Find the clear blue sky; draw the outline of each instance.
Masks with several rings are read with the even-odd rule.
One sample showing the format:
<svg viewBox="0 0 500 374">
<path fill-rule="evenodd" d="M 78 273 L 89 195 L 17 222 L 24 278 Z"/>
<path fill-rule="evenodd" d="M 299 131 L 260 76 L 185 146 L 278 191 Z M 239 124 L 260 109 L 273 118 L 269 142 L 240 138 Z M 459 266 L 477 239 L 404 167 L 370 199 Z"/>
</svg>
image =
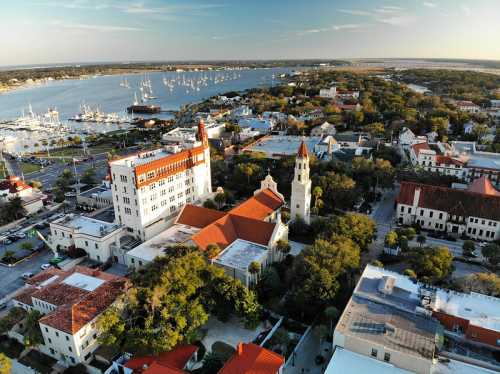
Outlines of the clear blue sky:
<svg viewBox="0 0 500 374">
<path fill-rule="evenodd" d="M 230 59 L 403 57 L 465 58 L 476 59 L 500 59 L 500 0 L 407 0 L 403 1 L 377 0 L 4 0 L 0 6 L 0 65 L 34 64 L 41 63 L 87 61 Z"/>
</svg>

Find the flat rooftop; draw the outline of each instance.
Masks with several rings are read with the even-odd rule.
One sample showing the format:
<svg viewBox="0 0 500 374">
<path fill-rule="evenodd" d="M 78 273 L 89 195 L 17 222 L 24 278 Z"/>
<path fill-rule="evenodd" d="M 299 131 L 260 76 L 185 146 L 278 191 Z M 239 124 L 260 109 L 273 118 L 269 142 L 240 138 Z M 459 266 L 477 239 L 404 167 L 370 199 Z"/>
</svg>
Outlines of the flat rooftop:
<svg viewBox="0 0 500 374">
<path fill-rule="evenodd" d="M 166 146 L 161 148 L 156 149 L 142 152 L 112 161 L 111 160 L 110 165 L 118 165 L 123 166 L 134 167 L 150 163 L 151 162 L 165 158 L 183 151 L 184 150 L 189 148 L 192 144 L 183 143 L 183 147 L 179 144 L 170 146 Z M 194 142 L 191 146 L 196 146 L 200 142 Z"/>
<path fill-rule="evenodd" d="M 78 215 L 74 215 L 70 214 L 53 222 L 55 224 L 73 229 L 76 231 L 74 232 L 82 233 L 91 236 L 98 237 L 102 238 L 115 231 L 121 229 L 121 226 L 114 223 L 99 220 L 89 217 Z"/>
<path fill-rule="evenodd" d="M 276 157 L 296 155 L 302 141 L 304 140 L 310 153 L 314 151 L 316 145 L 321 141 L 321 137 L 286 136 L 276 135 L 271 135 L 261 138 L 260 140 L 245 148 L 246 151 L 257 152 L 262 152 L 271 157 L 275 156 Z"/>
<path fill-rule="evenodd" d="M 99 195 L 100 196 L 107 196 L 111 197 L 112 195 L 112 191 L 105 186 L 101 185 L 100 186 L 94 187 L 90 189 L 80 193 L 80 196 L 87 197 L 91 197 Z"/>
<path fill-rule="evenodd" d="M 262 263 L 268 257 L 268 252 L 267 247 L 241 239 L 237 239 L 227 247 L 222 253 L 214 262 L 226 266 L 246 271 L 252 262 Z"/>
<path fill-rule="evenodd" d="M 105 282 L 103 279 L 101 279 L 87 275 L 75 272 L 63 280 L 62 283 L 75 287 L 91 292 L 95 290 Z"/>
<path fill-rule="evenodd" d="M 132 249 L 126 254 L 135 258 L 141 259 L 147 262 L 151 262 L 157 257 L 162 255 L 165 248 L 171 246 L 184 243 L 190 240 L 193 235 L 197 233 L 201 229 L 194 227 L 181 224 L 176 224 L 156 236 Z"/>
<path fill-rule="evenodd" d="M 364 373 L 377 374 L 412 374 L 412 372 L 400 369 L 389 363 L 385 362 L 344 349 L 340 347 L 337 347 L 324 373 L 325 374 L 336 374 L 340 373 L 345 374 L 360 374 Z"/>
</svg>

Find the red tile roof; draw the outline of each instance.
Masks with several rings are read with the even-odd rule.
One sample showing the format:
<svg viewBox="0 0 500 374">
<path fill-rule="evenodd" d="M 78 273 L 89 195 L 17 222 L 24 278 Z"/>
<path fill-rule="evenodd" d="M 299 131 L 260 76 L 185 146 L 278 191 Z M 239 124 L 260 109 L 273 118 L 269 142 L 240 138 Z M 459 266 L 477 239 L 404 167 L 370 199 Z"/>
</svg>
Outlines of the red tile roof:
<svg viewBox="0 0 500 374">
<path fill-rule="evenodd" d="M 396 200 L 398 204 L 413 205 L 415 190 L 420 189 L 420 195 L 418 203 L 418 207 L 437 210 L 447 212 L 448 214 L 466 217 L 470 216 L 498 221 L 500 221 L 500 196 L 495 196 L 463 190 L 449 188 L 422 184 L 410 182 L 402 182 L 399 195 Z"/>
<path fill-rule="evenodd" d="M 9 176 L 8 178 L 0 182 L 0 190 L 6 190 L 8 189 L 10 193 L 15 193 L 28 189 L 32 189 L 32 187 L 28 185 L 19 178 L 20 177 L 14 176 Z"/>
<path fill-rule="evenodd" d="M 222 218 L 226 213 L 215 210 L 193 205 L 187 204 L 183 209 L 177 221 L 177 223 L 195 227 L 198 228 L 203 228 L 221 218 Z"/>
<path fill-rule="evenodd" d="M 420 151 L 423 150 L 429 150 L 431 149 L 428 144 L 428 143 L 423 142 L 425 143 L 418 143 L 413 145 L 412 148 L 417 156 L 418 156 Z"/>
<path fill-rule="evenodd" d="M 263 220 L 283 205 L 284 201 L 277 195 L 269 189 L 265 189 L 255 195 L 236 207 L 232 209 L 229 213 L 236 215 L 243 216 L 256 219 Z"/>
<path fill-rule="evenodd" d="M 165 352 L 155 356 L 151 356 L 135 357 L 129 360 L 124 366 L 130 369 L 132 369 L 134 374 L 181 374 L 185 373 L 183 370 L 191 358 L 197 351 L 198 347 L 191 345 L 182 345 L 169 352 Z"/>
<path fill-rule="evenodd" d="M 308 150 L 306 145 L 304 141 L 302 141 L 299 147 L 297 155 L 299 156 L 297 157 L 307 158 L 308 156 Z"/>
<path fill-rule="evenodd" d="M 237 352 L 230 358 L 219 372 L 218 374 L 276 374 L 284 364 L 285 360 L 283 356 L 254 344 L 244 344 L 240 343 L 238 346 Z"/>
<path fill-rule="evenodd" d="M 453 158 L 449 156 L 436 155 L 436 163 L 438 164 L 453 165 L 462 166 L 465 164 L 459 160 Z"/>
<path fill-rule="evenodd" d="M 469 186 L 468 191 L 482 194 L 487 195 L 496 196 L 500 196 L 500 192 L 495 189 L 491 182 L 488 178 L 483 176 L 473 181 L 473 183 Z"/>
</svg>

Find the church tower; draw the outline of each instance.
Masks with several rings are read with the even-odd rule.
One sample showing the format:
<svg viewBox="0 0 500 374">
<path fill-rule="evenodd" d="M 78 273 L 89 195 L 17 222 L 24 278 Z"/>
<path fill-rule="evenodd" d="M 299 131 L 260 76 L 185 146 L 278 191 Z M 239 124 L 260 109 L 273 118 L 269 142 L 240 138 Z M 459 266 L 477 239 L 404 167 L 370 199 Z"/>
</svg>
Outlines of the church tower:
<svg viewBox="0 0 500 374">
<path fill-rule="evenodd" d="M 309 166 L 309 161 L 308 152 L 306 144 L 302 140 L 296 158 L 295 165 L 294 178 L 292 183 L 291 206 L 291 221 L 299 217 L 303 219 L 309 226 L 310 222 L 310 214 L 311 192 L 311 184 Z"/>
</svg>

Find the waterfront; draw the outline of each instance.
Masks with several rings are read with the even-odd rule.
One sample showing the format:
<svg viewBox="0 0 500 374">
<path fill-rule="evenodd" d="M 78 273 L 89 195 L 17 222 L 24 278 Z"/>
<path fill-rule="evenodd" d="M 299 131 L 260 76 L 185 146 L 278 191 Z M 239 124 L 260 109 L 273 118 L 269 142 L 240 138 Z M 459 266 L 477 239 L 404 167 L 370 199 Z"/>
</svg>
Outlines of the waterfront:
<svg viewBox="0 0 500 374">
<path fill-rule="evenodd" d="M 21 116 L 22 112 L 26 112 L 30 104 L 35 113 L 44 114 L 49 108 L 58 109 L 60 121 L 69 126 L 70 132 L 76 134 L 110 132 L 124 127 L 124 125 L 101 123 L 88 123 L 68 121 L 68 119 L 78 114 L 82 104 L 86 104 L 105 113 L 116 113 L 121 116 L 126 116 L 126 108 L 134 102 L 134 95 L 140 96 L 139 85 L 146 76 L 151 82 L 151 87 L 156 99 L 147 101 L 148 104 L 160 105 L 163 111 L 178 110 L 181 106 L 202 100 L 215 95 L 231 91 L 240 91 L 251 88 L 276 83 L 279 74 L 292 72 L 287 68 L 274 68 L 272 69 L 252 69 L 216 71 L 182 72 L 154 72 L 146 74 L 134 74 L 99 76 L 87 79 L 54 80 L 40 85 L 26 86 L 0 95 L 0 121 L 11 121 Z M 21 140 L 20 142 L 10 143 L 6 149 L 13 151 L 30 150 L 32 142 L 51 137 L 46 134 L 41 134 L 8 130 L 0 130 L 0 136 L 12 136 Z M 211 77 L 207 85 L 199 85 L 199 90 L 188 88 L 181 84 L 175 84 L 171 89 L 164 84 L 164 80 L 171 81 L 201 81 L 205 77 Z M 217 76 L 226 76 L 224 80 L 218 79 L 216 84 L 213 78 Z M 169 118 L 170 114 L 162 113 L 156 117 Z M 125 79 L 128 83 L 130 89 L 120 85 Z M 55 133 L 55 137 L 62 135 Z"/>
</svg>

